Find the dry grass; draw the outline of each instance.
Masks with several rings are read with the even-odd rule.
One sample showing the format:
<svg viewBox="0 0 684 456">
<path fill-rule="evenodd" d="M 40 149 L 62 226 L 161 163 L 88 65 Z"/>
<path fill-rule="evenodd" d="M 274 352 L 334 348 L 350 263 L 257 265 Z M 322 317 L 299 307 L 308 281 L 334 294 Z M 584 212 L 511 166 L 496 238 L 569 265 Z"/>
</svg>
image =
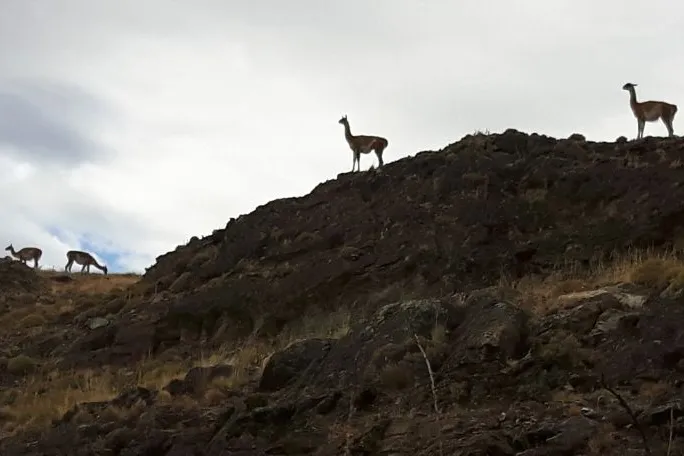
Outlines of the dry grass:
<svg viewBox="0 0 684 456">
<path fill-rule="evenodd" d="M 663 381 L 644 381 L 639 388 L 639 396 L 644 398 L 648 398 L 651 402 L 655 403 L 662 399 L 665 399 L 671 396 L 673 388 L 667 382 Z"/>
<path fill-rule="evenodd" d="M 526 189 L 521 196 L 524 200 L 530 203 L 535 203 L 543 201 L 547 198 L 548 190 L 544 188 L 532 188 L 530 189 Z"/>
<path fill-rule="evenodd" d="M 189 369 L 193 367 L 193 360 L 166 362 L 159 362 L 153 358 L 146 358 L 136 365 L 135 373 L 136 385 L 152 389 L 160 389 L 173 380 L 183 378 Z"/>
<path fill-rule="evenodd" d="M 8 358 L 6 368 L 9 373 L 15 375 L 22 375 L 36 370 L 40 365 L 39 361 L 25 355 L 19 355 L 9 359 Z"/>
<path fill-rule="evenodd" d="M 62 271 L 54 270 L 40 270 L 39 275 L 51 280 L 51 291 L 55 294 L 68 293 L 91 294 L 103 294 L 127 288 L 140 280 L 141 276 L 133 273 L 111 274 L 105 275 L 96 273 L 86 274 L 76 273 L 66 274 Z M 68 275 L 72 280 L 65 281 L 53 280 L 58 277 Z"/>
<path fill-rule="evenodd" d="M 111 399 L 116 396 L 116 389 L 113 384 L 114 378 L 111 374 L 99 373 L 88 370 L 67 373 L 54 371 L 50 373 L 27 378 L 24 384 L 19 388 L 12 388 L 4 391 L 0 396 L 3 403 L 7 404 L 0 412 L 8 418 L 3 430 L 7 433 L 11 433 L 33 427 L 49 425 L 52 419 L 60 417 L 77 403 L 103 401 Z"/>
<path fill-rule="evenodd" d="M 4 314 L 0 314 L 0 329 L 27 331 L 27 334 L 38 334 L 44 328 L 65 316 L 71 314 L 77 310 L 82 311 L 87 307 L 92 306 L 96 299 L 82 299 L 86 297 L 94 297 L 125 289 L 139 281 L 140 276 L 135 274 L 112 274 L 105 276 L 101 274 L 82 274 L 76 273 L 71 275 L 72 280 L 64 281 L 52 280 L 59 276 L 64 276 L 63 272 L 47 270 L 38 272 L 40 276 L 48 279 L 48 289 L 36 299 L 26 299 L 23 305 L 19 303 L 13 304 L 11 310 Z"/>
<path fill-rule="evenodd" d="M 392 390 L 402 390 L 414 385 L 415 380 L 413 370 L 410 366 L 391 363 L 384 366 L 379 373 L 379 380 L 384 386 Z"/>
<path fill-rule="evenodd" d="M 339 309 L 333 313 L 310 314 L 297 321 L 285 326 L 275 339 L 268 341 L 262 339 L 245 341 L 241 346 L 231 350 L 225 349 L 209 358 L 210 364 L 216 364 L 223 363 L 232 365 L 234 369 L 233 375 L 227 379 L 218 379 L 214 383 L 221 387 L 230 389 L 239 387 L 258 377 L 271 355 L 286 348 L 293 343 L 312 338 L 326 338 L 337 339 L 343 337 L 349 330 L 351 318 L 350 312 L 346 309 Z"/>
<path fill-rule="evenodd" d="M 601 423 L 598 430 L 594 435 L 587 443 L 588 454 L 594 456 L 605 455 L 615 448 L 617 440 L 615 427 L 609 423 Z"/>
<path fill-rule="evenodd" d="M 588 268 L 581 269 L 574 265 L 559 265 L 556 271 L 547 277 L 530 276 L 514 281 L 504 276 L 498 285 L 512 288 L 521 293 L 520 304 L 537 314 L 542 315 L 559 308 L 558 297 L 565 294 L 598 289 L 602 287 L 624 283 L 629 283 L 652 288 L 667 288 L 671 293 L 684 292 L 684 257 L 680 257 L 678 250 L 660 251 L 634 251 L 614 256 L 613 262 L 596 261 Z"/>
<path fill-rule="evenodd" d="M 573 391 L 562 389 L 561 390 L 557 390 L 552 393 L 551 398 L 552 402 L 557 402 L 563 404 L 571 404 L 575 405 L 582 404 L 585 400 L 584 396 Z"/>
<path fill-rule="evenodd" d="M 62 372 L 53 369 L 55 360 L 35 359 L 22 354 L 6 359 L 7 372 L 16 375 L 25 375 L 23 383 L 13 388 L 0 389 L 0 412 L 6 419 L 2 431 L 13 432 L 30 427 L 48 425 L 51 420 L 60 416 L 77 403 L 111 399 L 120 390 L 132 384 L 133 374 L 122 370 L 115 375 L 106 370 L 95 370 Z M 0 327 L 4 337 L 16 332 L 28 336 L 55 329 L 64 316 L 62 323 L 68 325 L 74 312 L 84 310 L 96 303 L 98 296 L 126 288 L 139 280 L 141 276 L 134 274 L 70 274 L 71 280 L 54 280 L 65 275 L 62 271 L 41 270 L 37 273 L 46 280 L 47 288 L 37 297 L 27 296 L 12 303 L 11 309 L 0 316 Z"/>
<path fill-rule="evenodd" d="M 348 311 L 342 309 L 334 313 L 310 315 L 287 327 L 272 341 L 250 340 L 238 346 L 225 346 L 211 353 L 198 352 L 196 357 L 185 360 L 165 362 L 149 357 L 128 369 L 111 370 L 107 368 L 96 370 L 68 371 L 50 370 L 46 361 L 41 369 L 37 360 L 15 359 L 7 362 L 16 364 L 15 369 L 39 369 L 35 374 L 27 376 L 20 386 L 0 391 L 0 414 L 6 417 L 5 423 L 0 428 L 3 432 L 9 434 L 32 428 L 47 426 L 78 403 L 110 400 L 128 388 L 139 386 L 160 390 L 174 379 L 182 379 L 191 367 L 230 364 L 235 369 L 229 378 L 220 378 L 207 385 L 203 398 L 172 397 L 163 391 L 160 397 L 176 404 L 185 401 L 185 406 L 196 406 L 200 403 L 213 404 L 221 403 L 232 391 L 258 378 L 268 358 L 275 352 L 299 340 L 315 337 L 339 338 L 348 332 L 350 315 Z"/>
<path fill-rule="evenodd" d="M 669 164 L 670 168 L 680 168 L 684 166 L 684 161 L 682 161 L 681 159 L 677 159 L 673 161 Z"/>
</svg>

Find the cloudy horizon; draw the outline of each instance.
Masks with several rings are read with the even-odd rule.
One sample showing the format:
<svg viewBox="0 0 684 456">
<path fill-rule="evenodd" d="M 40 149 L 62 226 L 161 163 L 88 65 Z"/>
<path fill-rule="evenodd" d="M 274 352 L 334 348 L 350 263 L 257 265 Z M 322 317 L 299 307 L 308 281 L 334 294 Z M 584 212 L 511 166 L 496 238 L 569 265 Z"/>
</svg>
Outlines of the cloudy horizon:
<svg viewBox="0 0 684 456">
<path fill-rule="evenodd" d="M 684 65 L 678 61 L 676 43 L 684 42 L 676 4 L 668 2 L 561 0 L 432 2 L 401 0 L 328 2 L 305 0 L 291 2 L 202 0 L 194 3 L 161 0 L 104 2 L 80 0 L 6 0 L 0 18 L 0 182 L 3 219 L 0 236 L 5 245 L 42 247 L 42 267 L 64 269 L 67 249 L 85 249 L 107 264 L 111 272 L 143 272 L 156 258 L 195 236 L 201 237 L 272 199 L 304 195 L 317 185 L 351 169 L 352 157 L 337 119 L 346 113 L 354 133 L 383 135 L 390 141 L 384 156 L 386 164 L 424 150 L 437 150 L 475 131 L 501 132 L 509 128 L 561 137 L 580 132 L 590 140 L 612 140 L 622 135 L 634 138 L 637 128 L 622 84 L 634 81 L 640 100 L 658 99 L 684 105 Z M 645 136 L 665 136 L 666 129 L 660 122 L 646 124 Z M 361 156 L 361 170 L 376 164 L 374 155 Z M 675 117 L 675 134 L 684 131 Z"/>
</svg>

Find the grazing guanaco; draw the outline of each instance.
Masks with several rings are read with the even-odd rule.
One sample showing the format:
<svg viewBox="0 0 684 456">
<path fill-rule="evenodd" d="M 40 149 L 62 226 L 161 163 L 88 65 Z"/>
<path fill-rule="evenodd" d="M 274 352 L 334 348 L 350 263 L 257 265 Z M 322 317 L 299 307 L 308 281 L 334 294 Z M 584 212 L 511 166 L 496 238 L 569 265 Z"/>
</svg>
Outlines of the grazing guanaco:
<svg viewBox="0 0 684 456">
<path fill-rule="evenodd" d="M 380 136 L 360 135 L 353 135 L 351 132 L 348 120 L 346 114 L 337 122 L 345 126 L 345 137 L 347 142 L 353 153 L 353 159 L 352 172 L 354 171 L 356 163 L 360 172 L 360 155 L 369 153 L 373 150 L 378 158 L 378 167 L 384 166 L 382 156 L 383 152 L 388 145 L 388 140 Z"/>
<path fill-rule="evenodd" d="M 34 268 L 37 269 L 38 267 L 38 263 L 43 253 L 41 249 L 36 247 L 25 247 L 16 252 L 12 244 L 10 244 L 5 250 L 10 252 L 12 256 L 19 259 L 23 264 L 27 264 L 27 261 L 34 260 Z"/>
<path fill-rule="evenodd" d="M 82 266 L 81 273 L 86 272 L 90 273 L 90 265 L 94 266 L 102 271 L 106 276 L 108 271 L 106 265 L 100 265 L 92 255 L 86 252 L 74 250 L 67 251 L 67 257 L 68 261 L 65 267 L 65 271 L 70 272 L 74 262 Z"/>
<path fill-rule="evenodd" d="M 653 122 L 660 119 L 665 125 L 670 137 L 674 136 L 673 126 L 672 123 L 675 115 L 678 109 L 677 105 L 661 101 L 652 101 L 638 102 L 637 100 L 635 88 L 638 84 L 630 83 L 625 83 L 622 88 L 630 93 L 630 105 L 638 124 L 638 130 L 637 139 L 643 138 L 644 127 L 646 122 Z"/>
</svg>

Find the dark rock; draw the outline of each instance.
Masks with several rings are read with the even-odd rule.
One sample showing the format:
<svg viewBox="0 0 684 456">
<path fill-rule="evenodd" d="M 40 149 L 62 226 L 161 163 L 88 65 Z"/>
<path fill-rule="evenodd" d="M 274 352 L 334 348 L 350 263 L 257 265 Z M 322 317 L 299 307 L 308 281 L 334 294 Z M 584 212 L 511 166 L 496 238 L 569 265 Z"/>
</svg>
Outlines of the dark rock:
<svg viewBox="0 0 684 456">
<path fill-rule="evenodd" d="M 149 406 L 153 404 L 157 396 L 157 392 L 143 387 L 138 387 L 124 391 L 110 402 L 115 406 L 123 408 L 129 408 L 131 407 L 140 401 Z"/>
<path fill-rule="evenodd" d="M 14 260 L 10 257 L 0 258 L 0 289 L 5 296 L 20 293 L 38 293 L 46 287 L 45 279 L 36 274 L 35 270 L 30 266 L 24 264 L 17 260 Z"/>
<path fill-rule="evenodd" d="M 232 366 L 228 365 L 215 365 L 217 366 L 199 367 L 195 367 L 189 370 L 183 379 L 175 379 L 163 388 L 173 396 L 185 394 L 191 395 L 202 394 L 206 389 L 208 384 L 217 378 L 227 378 L 231 376 L 234 370 Z"/>
<path fill-rule="evenodd" d="M 326 339 L 311 339 L 294 343 L 284 350 L 273 354 L 265 365 L 259 384 L 260 391 L 275 391 L 283 388 L 293 379 L 305 372 L 313 362 L 318 361 L 324 358 L 330 349 L 333 341 Z"/>
<path fill-rule="evenodd" d="M 647 378 L 661 378 L 675 369 L 672 354 L 684 349 L 684 333 L 680 329 L 684 324 L 684 307 L 679 300 L 660 299 L 641 313 L 634 326 L 629 325 L 619 326 L 597 347 L 600 352 L 605 354 L 601 366 L 602 371 L 605 375 L 607 383 L 614 384 L 640 377 Z"/>
</svg>

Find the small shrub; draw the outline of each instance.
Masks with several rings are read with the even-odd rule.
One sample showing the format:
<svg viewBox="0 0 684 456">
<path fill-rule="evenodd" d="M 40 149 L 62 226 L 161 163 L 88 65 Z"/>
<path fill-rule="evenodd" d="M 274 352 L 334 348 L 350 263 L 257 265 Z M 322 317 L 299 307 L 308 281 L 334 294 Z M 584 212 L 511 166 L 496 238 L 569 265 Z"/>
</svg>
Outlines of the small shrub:
<svg viewBox="0 0 684 456">
<path fill-rule="evenodd" d="M 27 315 L 20 320 L 18 326 L 27 328 L 45 325 L 47 322 L 46 318 L 42 315 L 36 313 Z"/>
<path fill-rule="evenodd" d="M 580 364 L 582 360 L 586 359 L 585 352 L 574 334 L 563 330 L 559 330 L 553 334 L 548 342 L 540 347 L 539 353 L 539 357 L 546 363 L 559 366 L 563 368 L 571 368 Z"/>
<path fill-rule="evenodd" d="M 37 361 L 32 358 L 25 355 L 19 355 L 13 358 L 12 358 L 7 361 L 7 371 L 14 375 L 23 375 L 34 371 L 39 365 L 38 361 Z"/>
<path fill-rule="evenodd" d="M 603 423 L 595 434 L 591 437 L 587 443 L 588 454 L 594 456 L 605 455 L 615 448 L 617 440 L 615 434 L 615 428 L 611 424 Z"/>
<path fill-rule="evenodd" d="M 636 284 L 643 285 L 648 287 L 659 288 L 667 285 L 680 274 L 684 273 L 684 269 L 682 265 L 672 260 L 656 258 L 652 258 L 645 261 L 636 267 L 631 273 L 629 277 L 630 281 Z"/>
<path fill-rule="evenodd" d="M 442 324 L 436 324 L 433 328 L 431 332 L 431 341 L 437 344 L 442 344 L 446 342 L 447 338 L 447 332 L 446 327 Z"/>
<path fill-rule="evenodd" d="M 218 388 L 208 388 L 204 393 L 204 399 L 208 405 L 216 406 L 220 405 L 224 403 L 227 397 L 227 393 L 225 391 Z"/>
<path fill-rule="evenodd" d="M 545 188 L 531 188 L 530 189 L 526 189 L 524 193 L 522 194 L 522 198 L 529 203 L 533 203 L 545 200 L 547 196 L 548 192 Z"/>
<path fill-rule="evenodd" d="M 404 364 L 390 364 L 381 369 L 379 376 L 380 381 L 383 385 L 391 389 L 398 390 L 404 389 L 412 385 L 414 381 L 413 373 L 410 367 Z"/>
</svg>

